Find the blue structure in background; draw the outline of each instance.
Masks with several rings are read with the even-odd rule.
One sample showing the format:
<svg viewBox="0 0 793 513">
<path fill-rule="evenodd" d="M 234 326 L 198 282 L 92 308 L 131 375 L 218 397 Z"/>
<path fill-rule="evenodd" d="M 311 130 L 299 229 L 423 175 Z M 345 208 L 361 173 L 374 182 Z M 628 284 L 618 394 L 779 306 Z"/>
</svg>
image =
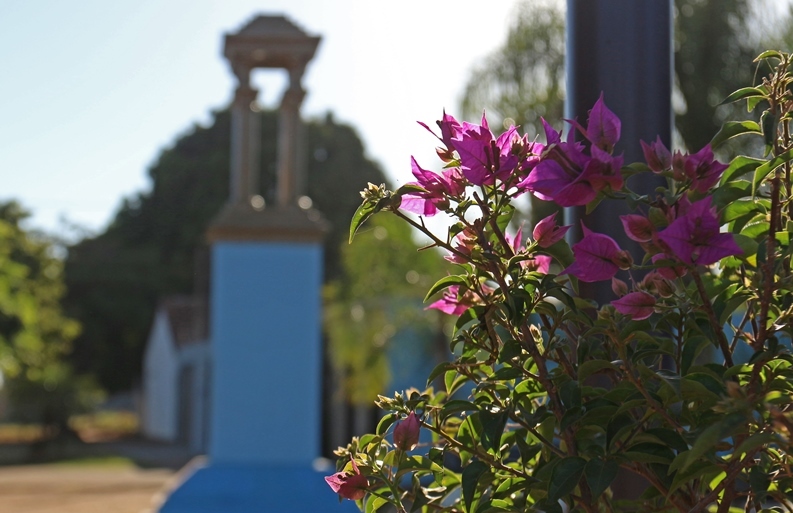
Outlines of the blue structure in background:
<svg viewBox="0 0 793 513">
<path fill-rule="evenodd" d="M 160 513 L 229 513 L 357 511 L 353 503 L 337 504 L 334 495 L 323 479 L 333 468 L 317 470 L 313 467 L 320 453 L 321 401 L 321 315 L 320 300 L 322 248 L 325 224 L 318 212 L 299 206 L 301 127 L 299 108 L 305 94 L 300 79 L 319 42 L 282 17 L 257 17 L 238 33 L 227 37 L 224 51 L 239 82 L 232 106 L 231 197 L 206 234 L 211 245 L 210 338 L 212 361 L 212 393 L 211 434 L 207 461 L 187 468 L 183 482 L 166 498 Z M 259 136 L 258 119 L 251 108 L 258 92 L 248 84 L 252 68 L 286 68 L 291 79 L 280 106 L 277 204 L 266 208 L 258 190 Z"/>
</svg>

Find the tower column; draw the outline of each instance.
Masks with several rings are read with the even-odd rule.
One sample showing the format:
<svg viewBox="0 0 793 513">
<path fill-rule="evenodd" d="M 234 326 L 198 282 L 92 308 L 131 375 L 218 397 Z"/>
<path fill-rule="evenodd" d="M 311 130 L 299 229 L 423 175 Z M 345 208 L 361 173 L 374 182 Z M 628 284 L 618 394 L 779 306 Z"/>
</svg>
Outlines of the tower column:
<svg viewBox="0 0 793 513">
<path fill-rule="evenodd" d="M 238 75 L 239 84 L 235 91 L 231 109 L 230 187 L 230 202 L 237 204 L 242 203 L 249 203 L 251 196 L 259 193 L 260 141 L 261 134 L 260 130 L 261 120 L 253 108 L 259 92 L 248 84 L 249 70 L 245 69 L 243 78 Z"/>
</svg>

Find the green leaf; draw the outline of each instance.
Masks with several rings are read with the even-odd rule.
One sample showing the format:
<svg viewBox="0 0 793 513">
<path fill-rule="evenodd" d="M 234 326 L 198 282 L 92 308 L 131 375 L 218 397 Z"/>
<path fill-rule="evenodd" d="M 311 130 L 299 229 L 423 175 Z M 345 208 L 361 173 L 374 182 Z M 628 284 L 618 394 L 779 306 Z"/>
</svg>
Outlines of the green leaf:
<svg viewBox="0 0 793 513">
<path fill-rule="evenodd" d="M 684 471 L 708 451 L 712 451 L 722 437 L 722 426 L 720 421 L 707 427 L 696 439 L 691 449 L 687 452 L 687 456 L 685 462 L 680 471 Z"/>
<path fill-rule="evenodd" d="M 615 371 L 617 370 L 617 366 L 606 360 L 590 360 L 580 364 L 577 375 L 579 382 L 583 382 L 592 375 L 602 370 L 607 369 Z"/>
<path fill-rule="evenodd" d="M 407 193 L 428 192 L 426 189 L 414 183 L 407 183 L 398 188 L 394 193 L 400 196 Z"/>
<path fill-rule="evenodd" d="M 757 62 L 761 60 L 770 59 L 768 58 L 773 58 L 777 59 L 781 61 L 783 57 L 779 51 L 771 50 L 764 51 L 753 60 L 753 62 Z"/>
<path fill-rule="evenodd" d="M 466 286 L 468 282 L 466 276 L 458 275 L 451 275 L 440 279 L 429 289 L 423 301 L 426 302 L 436 293 L 453 285 Z"/>
<path fill-rule="evenodd" d="M 720 187 L 716 188 L 712 195 L 713 199 L 713 203 L 718 209 L 722 209 L 732 202 L 740 198 L 751 196 L 752 192 L 752 184 L 745 180 L 737 180 Z"/>
<path fill-rule="evenodd" d="M 548 490 L 548 499 L 551 501 L 557 501 L 574 491 L 583 474 L 587 462 L 583 458 L 577 457 L 565 457 L 554 468 L 552 473 Z"/>
<path fill-rule="evenodd" d="M 720 180 L 720 184 L 723 185 L 750 172 L 755 170 L 759 166 L 763 164 L 766 160 L 742 156 L 736 156 L 730 163 L 728 167 L 724 172 Z"/>
<path fill-rule="evenodd" d="M 770 206 L 770 201 L 761 199 L 757 200 L 750 198 L 741 198 L 726 206 L 726 207 L 722 213 L 722 222 L 727 223 L 755 212 L 760 212 L 765 213 Z"/>
<path fill-rule="evenodd" d="M 712 148 L 716 148 L 728 140 L 734 137 L 745 134 L 761 134 L 760 126 L 755 121 L 730 121 L 724 123 L 718 133 L 713 138 L 710 143 Z"/>
<path fill-rule="evenodd" d="M 756 191 L 761 182 L 768 176 L 768 174 L 784 163 L 790 162 L 793 158 L 793 149 L 791 149 L 766 162 L 766 163 L 756 168 L 752 184 L 752 195 L 756 197 Z"/>
<path fill-rule="evenodd" d="M 774 433 L 756 433 L 745 440 L 732 452 L 736 456 L 741 455 L 761 446 L 769 444 L 776 441 L 777 437 Z"/>
<path fill-rule="evenodd" d="M 470 512 L 472 503 L 478 496 L 476 490 L 479 479 L 489 470 L 489 466 L 481 461 L 477 460 L 470 463 L 462 472 L 462 488 L 465 510 L 466 511 Z"/>
<path fill-rule="evenodd" d="M 355 234 L 362 224 L 372 215 L 376 212 L 378 204 L 377 202 L 369 201 L 364 201 L 357 209 L 352 218 L 350 226 L 349 243 L 352 243 Z"/>
<path fill-rule="evenodd" d="M 729 95 L 718 105 L 723 105 L 741 100 L 746 98 L 755 97 L 764 97 L 764 91 L 758 88 L 754 87 L 745 87 L 735 91 Z"/>
<path fill-rule="evenodd" d="M 616 476 L 618 469 L 617 463 L 611 460 L 605 461 L 598 459 L 592 459 L 585 465 L 585 475 L 587 483 L 592 493 L 593 498 L 599 497 L 609 486 Z"/>
<path fill-rule="evenodd" d="M 479 418 L 482 425 L 482 446 L 486 449 L 493 449 L 497 451 L 500 447 L 501 443 L 501 438 L 509 416 L 509 413 L 506 409 L 495 413 L 483 410 L 479 414 Z"/>
<path fill-rule="evenodd" d="M 770 152 L 777 137 L 777 127 L 779 120 L 779 115 L 768 110 L 766 110 L 761 116 L 761 121 L 765 147 L 765 151 L 764 155 L 768 155 Z"/>
<path fill-rule="evenodd" d="M 365 513 L 374 513 L 383 506 L 389 502 L 386 498 L 372 495 L 370 495 L 366 502 Z"/>
<path fill-rule="evenodd" d="M 431 386 L 433 381 L 439 376 L 449 370 L 454 368 L 450 362 L 442 362 L 435 367 L 430 374 L 427 380 L 427 386 Z"/>
<path fill-rule="evenodd" d="M 462 400 L 451 400 L 443 406 L 441 410 L 440 417 L 441 419 L 445 419 L 449 416 L 453 414 L 469 411 L 478 411 L 478 407 L 474 404 L 468 401 Z"/>
<path fill-rule="evenodd" d="M 398 418 L 398 413 L 389 413 L 382 418 L 378 423 L 375 431 L 377 435 L 383 435 L 388 429 Z"/>
<path fill-rule="evenodd" d="M 692 482 L 696 479 L 701 479 L 705 480 L 717 476 L 722 470 L 720 467 L 708 461 L 700 461 L 693 464 L 685 471 L 678 471 L 674 478 L 668 492 L 669 496 L 681 486 Z M 675 469 L 671 468 L 675 465 L 670 465 L 669 473 Z M 682 454 L 677 457 L 680 458 Z"/>
</svg>

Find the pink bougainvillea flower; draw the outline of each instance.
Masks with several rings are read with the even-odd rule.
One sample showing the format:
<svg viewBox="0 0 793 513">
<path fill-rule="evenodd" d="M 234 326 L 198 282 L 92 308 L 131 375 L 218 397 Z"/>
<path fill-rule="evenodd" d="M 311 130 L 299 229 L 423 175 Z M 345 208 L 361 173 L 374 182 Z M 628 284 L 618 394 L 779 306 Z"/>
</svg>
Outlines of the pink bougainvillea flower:
<svg viewBox="0 0 793 513">
<path fill-rule="evenodd" d="M 623 156 L 614 157 L 594 145 L 591 149 L 592 157 L 586 164 L 580 178 L 587 181 L 596 192 L 609 188 L 612 190 L 620 190 L 623 186 L 624 181 L 621 173 L 621 169 L 623 164 Z"/>
<path fill-rule="evenodd" d="M 720 180 L 723 173 L 729 166 L 716 161 L 710 145 L 708 144 L 697 153 L 687 156 L 685 160 L 684 169 L 685 174 L 691 181 L 691 189 L 700 193 L 705 193 Z"/>
<path fill-rule="evenodd" d="M 616 143 L 619 141 L 621 129 L 621 122 L 617 116 L 610 110 L 605 105 L 603 92 L 590 111 L 587 126 L 584 134 L 589 141 L 596 147 L 608 153 L 612 152 Z"/>
<path fill-rule="evenodd" d="M 419 121 L 418 123 L 440 140 L 443 144 L 445 148 L 437 148 L 437 153 L 442 160 L 447 161 L 453 160 L 454 147 L 451 140 L 458 135 L 462 128 L 459 122 L 452 116 L 447 114 L 444 109 L 442 119 L 436 122 L 442 132 L 440 136 L 434 133 L 427 124 Z"/>
<path fill-rule="evenodd" d="M 611 278 L 612 284 L 611 286 L 613 293 L 619 297 L 625 296 L 628 292 L 628 287 L 626 282 L 615 277 Z"/>
<path fill-rule="evenodd" d="M 541 199 L 555 202 L 561 206 L 577 206 L 584 205 L 595 199 L 598 193 L 605 189 L 620 190 L 624 184 L 621 170 L 623 157 L 612 157 L 609 153 L 594 145 L 590 149 L 592 155 L 586 155 L 581 144 L 569 141 L 551 144 L 536 166 L 517 187 L 529 190 Z M 546 126 L 546 137 L 559 142 L 559 135 Z"/>
<path fill-rule="evenodd" d="M 436 214 L 438 210 L 447 208 L 449 204 L 448 196 L 458 196 L 464 189 L 461 176 L 458 176 L 459 170 L 455 168 L 444 170 L 442 176 L 420 167 L 414 157 L 411 157 L 412 174 L 417 178 L 417 182 L 410 182 L 410 185 L 418 185 L 426 191 L 406 193 L 403 197 L 400 207 L 410 212 L 430 217 Z"/>
<path fill-rule="evenodd" d="M 365 476 L 361 475 L 357 466 L 353 460 L 352 465 L 354 469 L 354 473 L 344 472 L 338 472 L 324 478 L 326 482 L 336 494 L 337 493 L 340 497 L 352 500 L 359 500 L 364 498 L 369 485 L 368 480 Z"/>
<path fill-rule="evenodd" d="M 546 159 L 541 161 L 520 185 L 533 193 L 539 198 L 548 201 L 553 201 L 563 207 L 584 205 L 595 199 L 597 193 L 587 181 L 580 179 L 580 175 L 574 175 L 568 172 L 555 160 Z"/>
<path fill-rule="evenodd" d="M 648 144 L 643 141 L 640 142 L 645 158 L 646 163 L 651 170 L 656 173 L 660 173 L 672 167 L 672 156 L 670 150 L 662 143 L 660 136 L 658 136 L 655 142 Z"/>
<path fill-rule="evenodd" d="M 566 268 L 561 274 L 570 274 L 585 282 L 593 282 L 611 279 L 621 269 L 628 269 L 632 263 L 632 259 L 627 251 L 621 250 L 615 241 L 610 237 L 606 235 L 592 232 L 582 224 L 584 235 L 580 242 L 572 246 L 575 259 L 573 264 Z"/>
<path fill-rule="evenodd" d="M 654 310 L 656 299 L 651 295 L 641 290 L 636 292 L 632 292 L 611 303 L 618 311 L 634 320 L 642 320 L 651 316 Z"/>
<path fill-rule="evenodd" d="M 460 290 L 460 286 L 456 285 L 452 285 L 445 290 L 442 297 L 438 300 L 429 305 L 426 309 L 436 309 L 450 315 L 459 316 L 473 305 L 473 301 L 474 297 L 472 292 L 465 290 L 461 295 Z"/>
<path fill-rule="evenodd" d="M 555 221 L 556 217 L 556 213 L 553 214 L 543 219 L 536 224 L 533 231 L 533 238 L 540 247 L 547 248 L 551 246 L 563 238 L 571 226 L 558 226 Z"/>
<path fill-rule="evenodd" d="M 454 248 L 457 252 L 444 256 L 445 260 L 455 263 L 467 263 L 470 259 L 473 250 L 476 246 L 477 242 L 476 228 L 472 227 L 467 227 L 455 236 L 454 241 Z"/>
<path fill-rule="evenodd" d="M 679 277 L 686 275 L 687 271 L 684 266 L 676 265 L 671 265 L 675 262 L 669 259 L 670 257 L 663 253 L 659 253 L 652 256 L 652 260 L 653 264 L 658 264 L 662 266 L 656 269 L 659 275 L 668 280 L 673 280 Z M 669 265 L 662 265 L 665 263 Z"/>
<path fill-rule="evenodd" d="M 395 446 L 404 451 L 412 450 L 418 445 L 420 430 L 420 423 L 414 412 L 411 412 L 405 420 L 397 424 L 394 430 L 393 436 Z"/>
<path fill-rule="evenodd" d="M 513 144 L 519 142 L 521 138 L 517 133 L 517 128 L 513 126 L 495 140 L 483 113 L 481 126 L 465 122 L 463 123 L 461 129 L 451 140 L 460 157 L 460 162 L 463 175 L 474 185 L 493 185 L 496 179 L 504 180 L 514 171 L 518 164 L 519 159 L 512 151 Z"/>
<path fill-rule="evenodd" d="M 648 218 L 640 215 L 630 214 L 630 215 L 619 216 L 626 234 L 630 239 L 639 242 L 647 242 L 651 241 L 655 232 L 655 228 Z"/>
<path fill-rule="evenodd" d="M 708 197 L 692 204 L 684 215 L 678 217 L 665 229 L 658 234 L 658 239 L 664 243 L 678 260 L 687 265 L 709 265 L 719 261 L 724 257 L 742 254 L 742 250 L 736 243 L 731 233 L 721 233 L 719 222 L 715 214 L 715 208 L 711 208 L 712 198 Z"/>
<path fill-rule="evenodd" d="M 645 290 L 663 297 L 670 297 L 674 292 L 674 287 L 666 277 L 656 269 L 648 273 L 643 279 L 640 286 Z"/>
<path fill-rule="evenodd" d="M 534 257 L 521 261 L 521 266 L 525 269 L 529 271 L 533 271 L 538 272 L 544 274 L 548 274 L 552 260 L 550 256 L 544 255 L 535 255 Z"/>
<path fill-rule="evenodd" d="M 556 130 L 543 118 L 541 118 L 541 122 L 546 136 L 546 143 L 548 146 L 561 143 L 561 132 Z"/>
<path fill-rule="evenodd" d="M 508 232 L 504 234 L 506 240 L 511 249 L 513 254 L 516 254 L 520 251 L 522 243 L 522 225 L 517 231 L 513 238 Z"/>
</svg>

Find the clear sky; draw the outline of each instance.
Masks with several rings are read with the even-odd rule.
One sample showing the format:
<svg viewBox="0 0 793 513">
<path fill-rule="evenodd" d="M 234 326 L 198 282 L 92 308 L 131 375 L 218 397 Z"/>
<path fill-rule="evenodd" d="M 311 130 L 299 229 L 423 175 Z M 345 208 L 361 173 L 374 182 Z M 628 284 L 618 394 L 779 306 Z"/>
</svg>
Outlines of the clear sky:
<svg viewBox="0 0 793 513">
<path fill-rule="evenodd" d="M 516 0 L 401 0 L 397 2 L 355 0 L 0 0 L 0 199 L 17 199 L 34 214 L 29 226 L 64 235 L 60 218 L 94 231 L 104 228 L 124 198 L 149 187 L 147 170 L 162 150 L 196 123 L 207 123 L 211 111 L 228 105 L 234 85 L 228 65 L 221 56 L 223 33 L 235 32 L 256 14 L 284 14 L 309 33 L 324 37 L 304 79 L 308 94 L 303 110 L 304 116 L 321 116 L 330 109 L 338 120 L 357 127 L 370 157 L 378 161 L 397 184 L 411 179 L 409 157 L 414 153 L 426 167 L 432 167 L 434 139 L 414 122 L 438 120 L 443 108 L 456 114 L 464 82 L 473 65 L 503 42 Z M 284 81 L 279 72 L 257 72 L 253 81 L 264 90 L 259 102 L 272 106 Z"/>
</svg>

